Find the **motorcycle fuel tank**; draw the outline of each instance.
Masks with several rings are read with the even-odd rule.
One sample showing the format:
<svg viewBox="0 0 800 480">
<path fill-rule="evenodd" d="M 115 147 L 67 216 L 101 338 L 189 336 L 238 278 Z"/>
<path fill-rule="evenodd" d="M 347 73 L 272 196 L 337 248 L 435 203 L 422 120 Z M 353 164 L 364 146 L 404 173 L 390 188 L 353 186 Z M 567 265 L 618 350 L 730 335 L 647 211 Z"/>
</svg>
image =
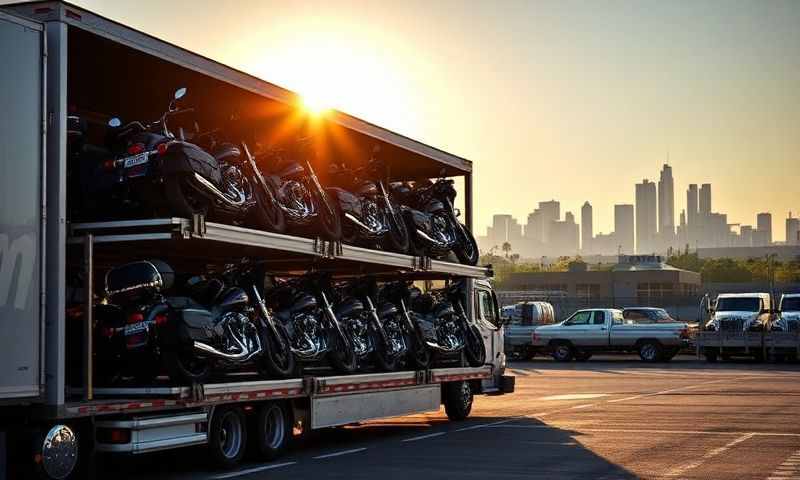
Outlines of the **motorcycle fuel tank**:
<svg viewBox="0 0 800 480">
<path fill-rule="evenodd" d="M 230 310 L 239 307 L 243 307 L 249 305 L 249 295 L 242 289 L 234 286 L 223 293 L 220 300 L 217 304 L 217 307 L 223 310 Z"/>
<path fill-rule="evenodd" d="M 338 304 L 335 309 L 335 314 L 339 317 L 345 317 L 350 316 L 359 315 L 363 312 L 364 308 L 363 304 L 360 300 L 353 298 L 347 298 Z"/>
</svg>

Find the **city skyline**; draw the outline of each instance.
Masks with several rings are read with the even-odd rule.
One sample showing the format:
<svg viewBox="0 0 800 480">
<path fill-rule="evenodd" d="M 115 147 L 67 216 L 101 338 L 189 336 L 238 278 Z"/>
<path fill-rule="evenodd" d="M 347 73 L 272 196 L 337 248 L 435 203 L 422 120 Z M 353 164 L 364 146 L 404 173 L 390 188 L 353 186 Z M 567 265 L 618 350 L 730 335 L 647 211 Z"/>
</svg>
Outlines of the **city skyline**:
<svg viewBox="0 0 800 480">
<path fill-rule="evenodd" d="M 499 248 L 506 242 L 511 243 L 511 250 L 524 256 L 557 256 L 579 254 L 639 253 L 666 253 L 669 249 L 735 247 L 759 247 L 785 243 L 789 245 L 800 245 L 800 219 L 793 217 L 791 210 L 786 216 L 784 237 L 777 233 L 771 212 L 758 212 L 751 221 L 729 221 L 729 215 L 714 200 L 712 183 L 689 184 L 684 195 L 674 189 L 673 167 L 663 163 L 657 183 L 646 178 L 635 184 L 633 204 L 614 204 L 614 229 L 608 232 L 594 229 L 596 208 L 588 198 L 579 209 L 580 223 L 576 222 L 574 213 L 566 208 L 563 221 L 560 214 L 563 205 L 556 199 L 538 202 L 538 206 L 528 216 L 524 226 L 511 214 L 494 215 L 485 236 L 478 235 L 479 242 L 484 250 Z M 675 225 L 675 211 L 679 209 L 679 223 Z M 681 199 L 685 199 L 685 207 L 681 208 Z"/>
</svg>

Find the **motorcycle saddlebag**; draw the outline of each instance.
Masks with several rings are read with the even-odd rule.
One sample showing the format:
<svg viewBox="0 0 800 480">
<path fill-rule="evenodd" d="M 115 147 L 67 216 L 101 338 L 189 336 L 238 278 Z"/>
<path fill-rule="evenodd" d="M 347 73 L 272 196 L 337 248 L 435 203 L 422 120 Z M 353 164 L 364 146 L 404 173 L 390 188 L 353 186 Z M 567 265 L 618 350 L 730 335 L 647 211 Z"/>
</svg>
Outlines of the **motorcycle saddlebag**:
<svg viewBox="0 0 800 480">
<path fill-rule="evenodd" d="M 175 330 L 177 334 L 177 341 L 182 344 L 188 344 L 194 341 L 209 343 L 214 338 L 214 317 L 212 313 L 202 307 L 193 300 L 186 297 L 172 297 L 167 300 L 174 312 L 175 326 Z"/>
<path fill-rule="evenodd" d="M 185 142 L 172 142 L 163 156 L 162 170 L 164 175 L 179 174 L 191 174 L 196 172 L 216 185 L 222 184 L 222 174 L 218 163 L 216 159 L 196 145 Z"/>
</svg>

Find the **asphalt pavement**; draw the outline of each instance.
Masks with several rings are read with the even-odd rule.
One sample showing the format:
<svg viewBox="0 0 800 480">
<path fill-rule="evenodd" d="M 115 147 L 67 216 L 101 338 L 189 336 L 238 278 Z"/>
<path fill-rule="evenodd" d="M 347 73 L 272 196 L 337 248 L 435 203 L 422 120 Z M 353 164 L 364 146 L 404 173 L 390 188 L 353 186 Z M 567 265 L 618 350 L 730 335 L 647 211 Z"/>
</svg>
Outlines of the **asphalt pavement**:
<svg viewBox="0 0 800 480">
<path fill-rule="evenodd" d="M 689 356 L 679 356 L 669 363 L 647 365 L 630 356 L 602 356 L 583 363 L 558 364 L 548 359 L 512 363 L 508 370 L 517 377 L 514 395 L 476 397 L 471 417 L 463 422 L 449 422 L 442 411 L 314 432 L 296 441 L 290 452 L 271 464 L 245 462 L 238 470 L 224 472 L 207 470 L 202 449 L 155 454 L 113 463 L 107 467 L 108 478 L 199 479 L 207 480 L 238 479 L 414 479 L 611 479 L 634 478 L 705 479 L 800 479 L 800 366 L 796 364 L 721 363 L 710 365 Z"/>
</svg>

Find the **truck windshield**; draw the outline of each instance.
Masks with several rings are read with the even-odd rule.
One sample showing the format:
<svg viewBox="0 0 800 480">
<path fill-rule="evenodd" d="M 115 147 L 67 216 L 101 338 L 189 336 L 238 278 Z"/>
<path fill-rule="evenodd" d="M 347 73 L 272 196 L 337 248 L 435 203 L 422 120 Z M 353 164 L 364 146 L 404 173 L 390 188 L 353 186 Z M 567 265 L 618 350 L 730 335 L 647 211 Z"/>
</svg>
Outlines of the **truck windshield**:
<svg viewBox="0 0 800 480">
<path fill-rule="evenodd" d="M 781 309 L 783 311 L 791 311 L 793 312 L 800 311 L 800 297 L 791 297 L 789 298 L 785 298 L 782 300 Z"/>
<path fill-rule="evenodd" d="M 736 297 L 718 298 L 716 310 L 721 312 L 724 311 L 739 311 L 756 312 L 761 309 L 760 298 Z"/>
</svg>

